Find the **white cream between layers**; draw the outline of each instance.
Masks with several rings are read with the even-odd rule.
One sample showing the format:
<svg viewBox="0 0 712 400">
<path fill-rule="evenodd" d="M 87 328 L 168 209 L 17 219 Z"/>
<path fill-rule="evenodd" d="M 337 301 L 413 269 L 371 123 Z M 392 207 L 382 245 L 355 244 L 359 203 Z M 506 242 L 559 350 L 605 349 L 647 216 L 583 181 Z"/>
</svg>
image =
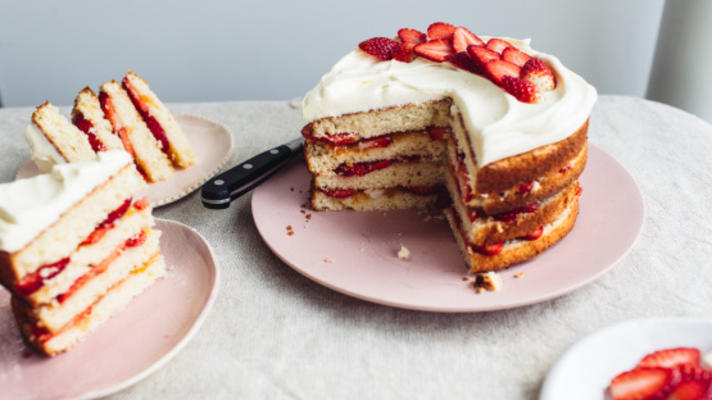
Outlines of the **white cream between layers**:
<svg viewBox="0 0 712 400">
<path fill-rule="evenodd" d="M 356 48 L 336 63 L 329 72 L 322 77 L 319 84 L 305 95 L 302 106 L 303 119 L 310 122 L 321 118 L 441 99 L 449 96 L 461 113 L 480 167 L 490 163 L 565 139 L 579 128 L 589 116 L 597 97 L 597 91 L 581 77 L 568 69 L 556 57 L 533 50 L 528 40 L 505 39 L 525 52 L 541 59 L 554 70 L 557 81 L 556 89 L 544 94 L 543 99 L 533 104 L 520 102 L 487 79 L 458 68 L 447 62 L 437 63 L 418 57 L 410 63 L 395 61 L 381 61 Z"/>
<path fill-rule="evenodd" d="M 54 165 L 49 173 L 0 185 L 0 250 L 12 253 L 21 249 L 35 237 L 59 219 L 61 215 L 98 186 L 107 180 L 132 160 L 130 155 L 124 151 L 99 152 L 96 160 Z"/>
<path fill-rule="evenodd" d="M 63 157 L 40 129 L 32 122 L 27 127 L 25 131 L 25 138 L 31 150 L 32 158 L 38 169 L 42 173 L 46 173 L 50 171 L 53 165 L 57 164 L 66 163 L 66 161 Z"/>
</svg>

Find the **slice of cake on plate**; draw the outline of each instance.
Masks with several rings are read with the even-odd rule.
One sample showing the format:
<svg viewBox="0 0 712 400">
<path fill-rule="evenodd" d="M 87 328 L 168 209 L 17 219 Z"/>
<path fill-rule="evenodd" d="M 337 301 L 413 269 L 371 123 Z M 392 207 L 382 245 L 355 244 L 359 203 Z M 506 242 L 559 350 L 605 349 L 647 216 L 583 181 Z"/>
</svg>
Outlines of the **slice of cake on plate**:
<svg viewBox="0 0 712 400">
<path fill-rule="evenodd" d="M 161 144 L 161 150 L 168 155 L 177 168 L 187 168 L 195 164 L 195 156 L 188 141 L 179 125 L 174 118 L 172 114 L 151 89 L 147 82 L 130 70 L 122 80 L 122 85 L 154 136 Z"/>
<path fill-rule="evenodd" d="M 111 150 L 121 150 L 124 148 L 118 136 L 113 133 L 111 125 L 104 117 L 97 95 L 88 86 L 80 91 L 75 99 L 73 108 L 71 114 L 73 124 L 79 128 L 87 137 L 92 148 L 95 152 Z"/>
<path fill-rule="evenodd" d="M 444 184 L 453 203 L 444 211 L 471 272 L 500 269 L 535 256 L 563 238 L 572 228 L 578 212 L 578 198 L 581 192 L 577 181 L 586 163 L 588 119 L 597 97 L 595 89 L 566 67 L 556 57 L 531 49 L 528 40 L 479 37 L 465 28 L 439 22 L 431 25 L 425 33 L 404 27 L 395 38 L 377 37 L 365 41 L 338 62 L 303 99 L 302 112 L 307 123 L 301 132 L 306 139 L 305 154 L 312 177 L 311 206 L 317 210 L 412 208 L 432 204 L 438 187 Z M 411 200 L 416 193 L 422 195 L 419 201 Z"/>
<path fill-rule="evenodd" d="M 133 298 L 165 273 L 165 265 L 159 247 L 160 232 L 152 228 L 154 223 L 149 202 L 137 196 L 145 187 L 145 182 L 136 170 L 129 153 L 114 150 L 98 153 L 96 160 L 55 165 L 49 173 L 0 185 L 0 257 L 0 281 L 12 294 L 12 307 L 22 335 L 31 345 L 49 356 L 65 351 L 108 318 L 120 310 Z"/>
<path fill-rule="evenodd" d="M 31 150 L 33 160 L 41 172 L 48 172 L 54 164 L 86 160 L 95 158 L 95 153 L 87 137 L 66 118 L 60 114 L 58 109 L 49 102 L 46 102 L 36 108 L 32 115 L 30 123 L 25 131 L 25 138 Z"/>
</svg>

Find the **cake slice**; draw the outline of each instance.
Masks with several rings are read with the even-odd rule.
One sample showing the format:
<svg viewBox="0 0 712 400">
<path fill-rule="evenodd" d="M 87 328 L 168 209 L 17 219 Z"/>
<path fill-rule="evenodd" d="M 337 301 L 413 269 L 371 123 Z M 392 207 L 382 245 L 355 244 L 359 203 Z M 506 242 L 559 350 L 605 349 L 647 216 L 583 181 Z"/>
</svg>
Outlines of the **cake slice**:
<svg viewBox="0 0 712 400">
<path fill-rule="evenodd" d="M 113 134 L 111 124 L 104 117 L 97 95 L 87 86 L 79 92 L 75 99 L 73 108 L 71 114 L 73 124 L 79 128 L 87 137 L 92 148 L 95 152 L 111 150 L 121 150 L 124 148 L 120 140 L 117 135 Z"/>
<path fill-rule="evenodd" d="M 168 155 L 177 168 L 187 168 L 195 164 L 195 156 L 188 141 L 181 128 L 167 108 L 150 88 L 148 84 L 134 72 L 129 71 L 123 79 L 122 84 L 132 101 L 156 139 L 161 143 L 161 150 Z"/>
<path fill-rule="evenodd" d="M 111 123 L 113 132 L 120 137 L 125 149 L 135 158 L 137 168 L 149 182 L 155 182 L 167 179 L 173 172 L 172 164 L 167 155 L 161 150 L 162 146 L 160 141 L 153 135 L 134 106 L 128 95 L 118 82 L 114 80 L 101 85 L 99 96 L 101 107 L 107 120 Z"/>
<path fill-rule="evenodd" d="M 32 115 L 30 123 L 25 131 L 25 138 L 32 151 L 32 158 L 40 172 L 48 172 L 54 164 L 94 159 L 95 153 L 86 136 L 61 114 L 57 108 L 47 101 L 36 108 Z"/>
<path fill-rule="evenodd" d="M 0 281 L 12 294 L 13 310 L 22 333 L 27 341 L 45 354 L 54 355 L 69 348 L 100 323 L 123 307 L 131 298 L 164 274 L 165 268 L 159 248 L 160 231 L 155 230 L 149 202 L 138 195 L 147 185 L 134 166 L 131 156 L 123 151 L 112 150 L 98 153 L 96 160 L 55 165 L 48 174 L 0 185 L 0 192 L 8 195 L 0 197 Z"/>
</svg>

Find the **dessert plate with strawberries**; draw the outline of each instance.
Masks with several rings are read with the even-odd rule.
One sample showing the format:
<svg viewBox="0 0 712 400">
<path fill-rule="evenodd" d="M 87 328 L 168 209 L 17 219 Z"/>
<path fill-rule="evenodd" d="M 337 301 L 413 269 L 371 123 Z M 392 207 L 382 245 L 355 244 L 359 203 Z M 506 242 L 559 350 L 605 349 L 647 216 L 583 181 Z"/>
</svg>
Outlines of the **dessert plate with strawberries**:
<svg viewBox="0 0 712 400">
<path fill-rule="evenodd" d="M 660 318 L 629 321 L 600 330 L 584 338 L 567 350 L 551 369 L 542 386 L 540 400 L 576 399 L 585 400 L 611 399 L 615 400 L 650 399 L 701 400 L 712 398 L 712 321 L 684 318 Z"/>
<path fill-rule="evenodd" d="M 156 227 L 162 231 L 160 246 L 168 267 L 167 274 L 150 289 L 136 297 L 123 312 L 116 315 L 68 352 L 48 358 L 29 349 L 18 332 L 10 305 L 8 291 L 0 290 L 0 376 L 1 398 L 20 400 L 25 399 L 73 399 L 96 398 L 116 392 L 143 379 L 166 363 L 184 347 L 202 324 L 216 297 L 219 278 L 219 273 L 213 253 L 207 241 L 193 229 L 178 222 L 157 219 Z"/>
<path fill-rule="evenodd" d="M 199 116 L 188 114 L 174 115 L 190 143 L 196 156 L 196 164 L 189 168 L 175 171 L 167 180 L 149 184 L 146 195 L 154 207 L 165 205 L 183 198 L 198 188 L 219 172 L 231 155 L 233 142 L 232 135 L 226 127 L 218 123 Z M 38 174 L 38 170 L 32 160 L 27 160 L 19 169 L 16 174 L 16 179 L 27 178 Z"/>
<path fill-rule="evenodd" d="M 641 230 L 644 214 L 642 196 L 634 180 L 620 164 L 596 146 L 590 143 L 588 164 L 580 179 L 582 191 L 578 221 L 569 236 L 536 258 L 513 266 L 497 273 L 503 282 L 500 290 L 477 293 L 474 277 L 468 274 L 451 232 L 441 213 L 410 210 L 383 212 L 316 212 L 307 208 L 310 183 L 310 175 L 302 159 L 297 159 L 255 190 L 252 197 L 253 218 L 261 236 L 274 253 L 293 269 L 316 282 L 339 292 L 364 300 L 395 307 L 436 312 L 474 312 L 511 308 L 540 302 L 563 295 L 592 282 L 616 264 L 632 247 Z"/>
</svg>

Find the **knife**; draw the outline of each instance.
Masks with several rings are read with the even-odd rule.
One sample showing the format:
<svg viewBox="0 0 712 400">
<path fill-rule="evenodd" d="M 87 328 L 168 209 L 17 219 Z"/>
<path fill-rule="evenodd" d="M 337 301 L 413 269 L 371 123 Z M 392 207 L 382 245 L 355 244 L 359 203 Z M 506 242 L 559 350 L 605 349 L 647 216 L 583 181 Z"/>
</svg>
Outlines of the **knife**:
<svg viewBox="0 0 712 400">
<path fill-rule="evenodd" d="M 203 185 L 201 192 L 201 200 L 204 207 L 211 209 L 225 209 L 229 207 L 230 202 L 253 189 L 266 180 L 284 166 L 294 154 L 299 153 L 303 146 L 304 138 L 300 137 L 284 144 L 261 153 L 213 178 Z"/>
</svg>

